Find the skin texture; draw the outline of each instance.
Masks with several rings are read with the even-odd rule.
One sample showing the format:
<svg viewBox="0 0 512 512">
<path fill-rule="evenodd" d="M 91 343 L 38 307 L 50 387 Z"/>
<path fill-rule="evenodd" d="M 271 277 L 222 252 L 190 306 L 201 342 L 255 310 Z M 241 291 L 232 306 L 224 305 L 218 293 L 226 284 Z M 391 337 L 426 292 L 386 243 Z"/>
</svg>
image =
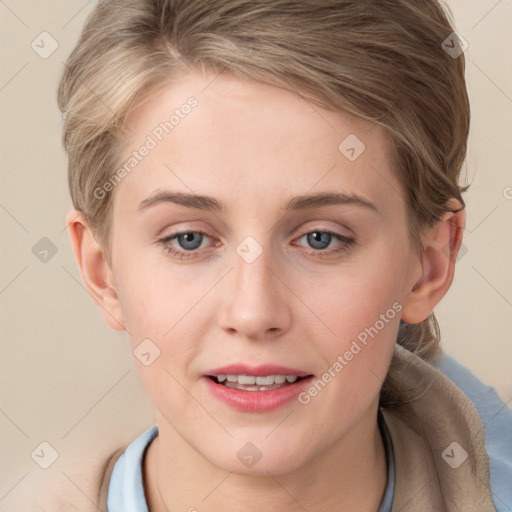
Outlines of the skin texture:
<svg viewBox="0 0 512 512">
<path fill-rule="evenodd" d="M 199 104 L 115 187 L 111 240 L 112 260 L 109 267 L 82 214 L 73 210 L 68 216 L 72 244 L 84 282 L 111 328 L 128 332 L 132 350 L 148 337 L 160 349 L 160 356 L 147 366 L 134 359 L 143 384 L 156 408 L 159 435 L 150 446 L 144 461 L 145 492 L 151 512 L 195 508 L 200 511 L 263 510 L 377 510 L 387 482 L 385 454 L 377 425 L 378 395 L 392 356 L 400 319 L 413 324 L 425 319 L 450 287 L 465 220 L 464 212 L 448 213 L 424 236 L 424 255 L 416 257 L 407 238 L 406 209 L 401 186 L 390 167 L 387 138 L 381 128 L 343 113 L 323 110 L 293 92 L 257 83 L 249 83 L 224 73 L 219 76 L 192 71 L 151 96 L 129 116 L 126 156 L 141 145 L 154 128 L 193 95 Z M 263 413 L 239 412 L 212 397 L 201 376 L 210 369 L 232 363 L 285 365 L 320 377 L 367 327 L 373 326 L 396 303 L 401 310 L 306 406 L 295 400 L 276 410 Z M 375 205 L 377 211 L 350 203 L 286 213 L 283 207 L 292 196 L 334 191 L 362 196 Z M 224 212 L 201 211 L 163 202 L 139 211 L 142 200 L 164 190 L 212 196 L 227 205 Z M 196 255 L 187 259 L 167 253 L 165 247 L 186 251 L 193 239 L 160 242 L 175 232 L 196 232 Z M 355 134 L 367 147 L 355 161 L 349 161 L 337 147 L 350 134 Z M 237 254 L 237 246 L 250 235 L 263 251 L 251 264 Z M 246 468 L 236 454 L 249 441 L 262 453 L 260 461 Z M 306 234 L 327 230 L 356 240 L 353 246 L 328 235 L 320 241 Z"/>
</svg>

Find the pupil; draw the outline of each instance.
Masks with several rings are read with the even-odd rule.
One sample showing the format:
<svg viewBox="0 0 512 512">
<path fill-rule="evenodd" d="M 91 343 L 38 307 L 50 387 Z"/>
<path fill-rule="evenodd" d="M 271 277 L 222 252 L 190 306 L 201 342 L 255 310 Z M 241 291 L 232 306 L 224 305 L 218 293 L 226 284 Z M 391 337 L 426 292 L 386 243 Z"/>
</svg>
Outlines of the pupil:
<svg viewBox="0 0 512 512">
<path fill-rule="evenodd" d="M 320 232 L 313 232 L 308 235 L 309 239 L 309 243 L 316 249 L 325 249 L 329 244 L 330 239 L 331 235 L 328 233 Z M 320 246 L 316 245 L 319 244 Z"/>
<path fill-rule="evenodd" d="M 194 238 L 196 234 L 197 233 L 190 232 L 191 233 L 187 233 L 180 235 L 180 245 L 185 249 L 193 250 L 200 246 L 201 238 L 202 235 L 198 234 L 198 238 L 199 242 L 194 242 Z M 191 245 L 186 245 L 189 244 Z"/>
</svg>

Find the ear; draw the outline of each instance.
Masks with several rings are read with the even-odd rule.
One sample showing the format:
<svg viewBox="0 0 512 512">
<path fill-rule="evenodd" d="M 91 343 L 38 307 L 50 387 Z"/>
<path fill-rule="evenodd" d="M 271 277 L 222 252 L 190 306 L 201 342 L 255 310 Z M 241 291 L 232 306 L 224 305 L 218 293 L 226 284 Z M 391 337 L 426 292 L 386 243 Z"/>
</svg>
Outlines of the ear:
<svg viewBox="0 0 512 512">
<path fill-rule="evenodd" d="M 108 325 L 113 329 L 121 331 L 127 328 L 122 314 L 114 277 L 100 247 L 95 238 L 84 215 L 80 212 L 73 209 L 68 213 L 66 220 L 69 230 L 69 234 L 75 258 L 82 276 L 85 286 L 98 307 Z"/>
<path fill-rule="evenodd" d="M 456 259 L 461 245 L 466 219 L 466 214 L 459 201 L 452 199 L 447 203 L 446 208 L 453 211 L 444 212 L 436 223 L 423 237 L 423 245 L 424 249 L 421 259 L 422 274 L 406 298 L 402 312 L 402 321 L 411 324 L 417 324 L 427 319 L 434 308 L 446 293 L 450 287 L 453 280 Z"/>
</svg>

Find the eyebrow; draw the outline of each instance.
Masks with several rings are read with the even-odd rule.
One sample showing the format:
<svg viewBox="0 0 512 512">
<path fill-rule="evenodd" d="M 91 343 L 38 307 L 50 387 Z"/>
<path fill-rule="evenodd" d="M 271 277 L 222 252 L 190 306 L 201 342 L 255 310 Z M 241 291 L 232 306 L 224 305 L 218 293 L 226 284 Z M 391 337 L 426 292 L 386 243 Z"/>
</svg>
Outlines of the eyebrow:
<svg viewBox="0 0 512 512">
<path fill-rule="evenodd" d="M 319 193 L 292 197 L 283 208 L 287 211 L 291 211 L 321 208 L 325 206 L 340 205 L 353 205 L 369 209 L 378 212 L 377 208 L 372 202 L 359 195 L 333 192 L 331 193 Z M 225 212 L 227 209 L 226 205 L 213 197 L 200 195 L 176 192 L 163 191 L 155 194 L 141 201 L 139 207 L 139 211 L 143 211 L 151 207 L 164 203 L 172 203 L 199 210 L 219 212 Z"/>
</svg>

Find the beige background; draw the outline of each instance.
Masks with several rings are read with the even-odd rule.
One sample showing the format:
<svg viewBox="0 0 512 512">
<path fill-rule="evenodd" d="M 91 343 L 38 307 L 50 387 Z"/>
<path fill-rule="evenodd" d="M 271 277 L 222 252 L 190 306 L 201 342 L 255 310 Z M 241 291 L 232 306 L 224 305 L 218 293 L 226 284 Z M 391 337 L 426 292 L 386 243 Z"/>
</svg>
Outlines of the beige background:
<svg viewBox="0 0 512 512">
<path fill-rule="evenodd" d="M 125 334 L 109 330 L 83 286 L 68 241 L 64 217 L 71 205 L 67 189 L 66 160 L 60 141 L 61 118 L 54 98 L 58 76 L 94 3 L 82 0 L 24 1 L 7 0 L 0 2 L 2 60 L 0 82 L 1 129 L 1 163 L 0 218 L 2 249 L 0 274 L 1 328 L 0 385 L 0 435 L 2 467 L 0 471 L 0 510 L 11 511 L 20 495 L 28 493 L 35 481 L 52 471 L 69 480 L 73 458 L 78 450 L 87 451 L 91 443 L 109 445 L 128 440 L 155 423 L 152 406 L 140 385 Z M 469 43 L 467 76 L 472 105 L 472 126 L 466 172 L 472 184 L 467 196 L 468 219 L 464 242 L 468 252 L 459 260 L 453 286 L 436 311 L 442 331 L 444 348 L 484 381 L 495 388 L 505 401 L 512 404 L 512 274 L 510 266 L 512 259 L 512 67 L 512 0 L 451 0 L 458 30 Z M 30 457 L 43 440 L 51 444 L 60 456 L 46 473 Z M 56 51 L 44 60 L 30 45 L 45 30 L 59 43 Z M 49 238 L 58 252 L 44 264 L 31 251 L 42 237 Z"/>
</svg>

